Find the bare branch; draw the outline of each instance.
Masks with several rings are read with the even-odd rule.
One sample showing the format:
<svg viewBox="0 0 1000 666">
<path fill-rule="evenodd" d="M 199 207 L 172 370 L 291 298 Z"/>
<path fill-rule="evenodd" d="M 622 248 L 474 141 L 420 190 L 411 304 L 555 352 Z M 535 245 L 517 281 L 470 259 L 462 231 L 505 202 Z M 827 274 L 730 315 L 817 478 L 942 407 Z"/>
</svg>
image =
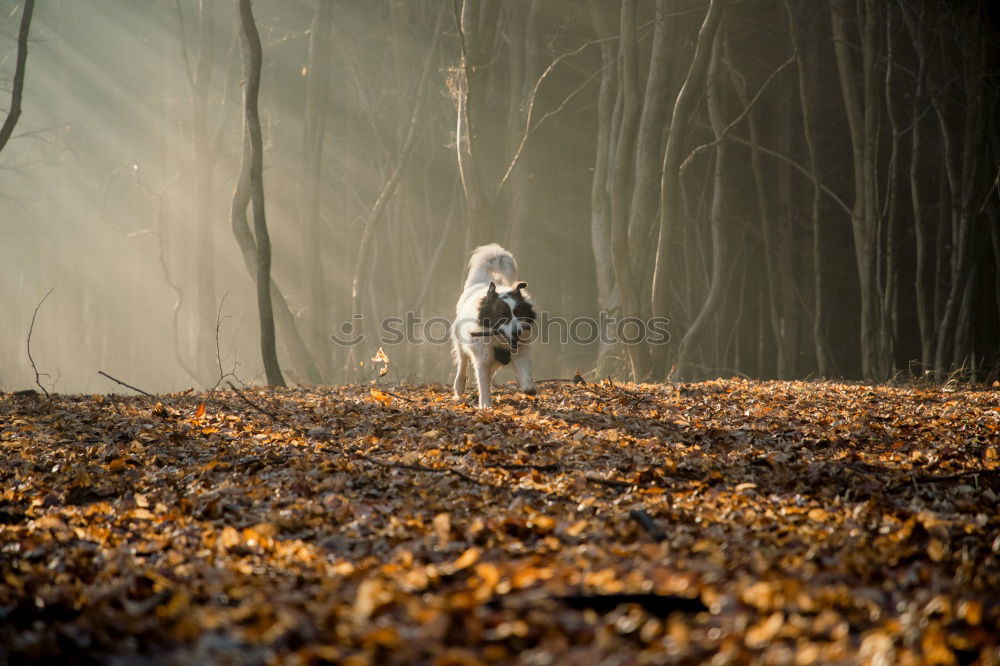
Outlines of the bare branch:
<svg viewBox="0 0 1000 666">
<path fill-rule="evenodd" d="M 685 159 L 681 164 L 680 171 L 683 172 L 696 155 L 703 151 L 713 147 L 717 145 L 723 141 L 734 127 L 744 120 L 773 79 L 781 72 L 796 61 L 798 54 L 796 50 L 786 61 L 771 73 L 754 96 L 747 104 L 741 113 L 723 129 L 720 135 L 711 142 L 696 147 Z"/>
<path fill-rule="evenodd" d="M 38 310 L 52 292 L 51 288 L 37 304 L 32 317 L 27 338 L 27 354 L 31 365 L 35 373 L 35 379 L 36 383 L 45 394 L 49 398 L 49 393 L 40 382 L 40 376 L 50 377 L 47 373 L 39 373 L 31 354 L 31 339 L 34 325 Z"/>
<path fill-rule="evenodd" d="M 98 375 L 99 374 L 119 384 L 149 397 L 155 397 L 154 395 L 143 390 L 126 383 L 102 371 L 98 371 Z"/>
</svg>

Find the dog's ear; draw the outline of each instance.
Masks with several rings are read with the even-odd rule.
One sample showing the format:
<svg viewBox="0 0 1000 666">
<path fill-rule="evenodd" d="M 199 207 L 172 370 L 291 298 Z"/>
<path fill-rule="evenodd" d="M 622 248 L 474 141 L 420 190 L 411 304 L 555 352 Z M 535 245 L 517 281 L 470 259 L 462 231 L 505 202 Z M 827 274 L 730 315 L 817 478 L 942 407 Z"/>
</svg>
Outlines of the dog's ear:
<svg viewBox="0 0 1000 666">
<path fill-rule="evenodd" d="M 515 290 L 519 292 L 523 289 L 524 289 L 529 285 L 525 282 L 520 282 L 516 285 Z"/>
<path fill-rule="evenodd" d="M 488 288 L 487 297 L 492 298 L 496 296 L 496 283 L 491 281 Z"/>
</svg>

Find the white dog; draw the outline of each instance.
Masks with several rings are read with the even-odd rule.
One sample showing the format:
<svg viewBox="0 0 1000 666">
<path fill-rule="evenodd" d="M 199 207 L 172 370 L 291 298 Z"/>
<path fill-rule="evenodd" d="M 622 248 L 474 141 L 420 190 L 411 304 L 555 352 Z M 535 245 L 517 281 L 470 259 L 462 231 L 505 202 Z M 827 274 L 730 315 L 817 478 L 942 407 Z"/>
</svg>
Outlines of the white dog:
<svg viewBox="0 0 1000 666">
<path fill-rule="evenodd" d="M 531 378 L 530 357 L 530 340 L 525 340 L 535 322 L 535 313 L 530 295 L 525 290 L 527 283 L 515 281 L 516 263 L 513 256 L 497 243 L 476 247 L 470 258 L 468 275 L 463 292 L 456 305 L 456 319 L 452 327 L 453 357 L 458 366 L 454 384 L 455 397 L 460 400 L 466 386 L 467 376 L 470 362 L 475 373 L 479 396 L 478 401 L 479 408 L 492 407 L 491 394 L 492 376 L 501 365 L 512 364 L 522 391 L 533 396 L 537 391 Z"/>
</svg>

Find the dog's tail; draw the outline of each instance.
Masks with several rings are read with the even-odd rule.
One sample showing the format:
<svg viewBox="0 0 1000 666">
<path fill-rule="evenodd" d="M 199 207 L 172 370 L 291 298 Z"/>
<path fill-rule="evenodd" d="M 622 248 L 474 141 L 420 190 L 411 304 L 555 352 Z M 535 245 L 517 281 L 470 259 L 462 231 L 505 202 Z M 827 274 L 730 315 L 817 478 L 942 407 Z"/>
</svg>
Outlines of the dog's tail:
<svg viewBox="0 0 1000 666">
<path fill-rule="evenodd" d="M 493 279 L 506 286 L 513 286 L 516 278 L 517 265 L 513 255 L 496 243 L 479 246 L 473 251 L 469 263 L 469 270 L 465 286 L 467 288 L 473 285 L 487 282 Z"/>
</svg>

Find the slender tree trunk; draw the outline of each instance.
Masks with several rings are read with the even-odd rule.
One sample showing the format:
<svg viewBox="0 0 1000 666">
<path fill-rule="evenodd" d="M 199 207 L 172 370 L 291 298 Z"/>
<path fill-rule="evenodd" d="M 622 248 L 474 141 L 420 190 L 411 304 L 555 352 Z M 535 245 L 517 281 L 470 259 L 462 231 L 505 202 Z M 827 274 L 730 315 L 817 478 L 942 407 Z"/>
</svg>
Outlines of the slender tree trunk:
<svg viewBox="0 0 1000 666">
<path fill-rule="evenodd" d="M 327 335 L 328 316 L 326 295 L 329 290 L 326 280 L 320 213 L 322 174 L 322 163 L 326 134 L 326 119 L 329 94 L 329 65 L 331 58 L 330 44 L 333 18 L 333 0 L 319 0 L 310 29 L 303 138 L 302 211 L 302 242 L 307 280 L 305 289 L 309 315 L 306 333 L 309 347 L 319 360 L 322 377 L 328 380 L 331 372 L 329 346 Z"/>
<path fill-rule="evenodd" d="M 705 78 L 713 43 L 723 12 L 724 0 L 710 0 L 705 18 L 699 30 L 693 58 L 675 102 L 667 136 L 661 173 L 660 196 L 660 218 L 651 297 L 651 314 L 656 317 L 667 317 L 670 313 L 670 246 L 672 229 L 682 214 L 680 169 L 684 147 L 683 143 L 687 128 Z M 667 374 L 666 344 L 653 349 L 653 370 L 659 377 Z"/>
<path fill-rule="evenodd" d="M 990 232 L 990 236 L 993 253 L 994 267 L 994 297 L 998 316 L 1000 316 L 1000 220 L 998 220 L 994 209 L 991 208 L 988 213 L 988 221 Z M 1000 350 L 994 348 L 993 352 L 1000 351 Z"/>
<path fill-rule="evenodd" d="M 217 313 L 217 301 L 215 285 L 215 251 L 211 209 L 213 190 L 213 174 L 216 159 L 208 127 L 209 96 L 216 55 L 214 28 L 215 5 L 211 0 L 200 0 L 198 11 L 198 45 L 196 65 L 191 79 L 192 99 L 192 134 L 194 147 L 195 177 L 195 215 L 197 246 L 196 256 L 197 290 L 197 332 L 196 349 L 197 367 L 202 374 L 211 372 L 215 363 L 215 340 L 214 335 Z"/>
<path fill-rule="evenodd" d="M 241 175 L 233 200 L 233 216 L 245 215 L 248 203 L 252 205 L 257 258 L 256 279 L 262 357 L 267 383 L 274 386 L 285 386 L 276 353 L 275 334 L 270 285 L 271 251 L 264 208 L 262 135 L 258 111 L 258 98 L 262 59 L 261 47 L 250 0 L 236 0 L 239 20 L 244 72 L 244 144 Z"/>
<path fill-rule="evenodd" d="M 494 43 L 491 31 L 496 29 L 497 5 L 487 0 L 454 0 L 454 13 L 460 46 L 460 63 L 453 80 L 453 92 L 457 101 L 456 128 L 456 152 L 459 174 L 466 201 L 466 214 L 472 241 L 477 244 L 490 242 L 497 239 L 496 198 L 486 184 L 490 181 L 485 171 L 485 158 L 490 149 L 486 138 L 487 128 L 486 115 L 489 69 L 487 65 L 492 58 Z"/>
<path fill-rule="evenodd" d="M 875 109 L 870 107 L 874 102 L 872 79 L 873 73 L 874 46 L 870 37 L 874 22 L 866 10 L 862 28 L 862 50 L 863 99 L 858 98 L 857 85 L 849 51 L 846 27 L 846 0 L 830 0 L 830 10 L 834 47 L 842 94 L 851 140 L 854 174 L 854 203 L 852 209 L 852 226 L 861 305 L 860 328 L 860 345 L 862 374 L 865 379 L 879 379 L 880 373 L 878 350 L 878 338 L 880 331 L 877 315 L 879 311 L 874 272 L 874 226 L 873 183 L 870 177 L 874 172 L 875 147 L 873 143 Z"/>
<path fill-rule="evenodd" d="M 944 303 L 935 350 L 935 373 L 940 381 L 948 370 L 949 361 L 963 356 L 954 346 L 949 354 L 948 346 L 956 343 L 955 334 L 961 317 L 969 315 L 961 310 L 962 295 L 972 275 L 968 267 L 971 236 L 971 201 L 976 172 L 978 150 L 974 147 L 980 138 L 979 125 L 983 94 L 979 90 L 985 57 L 985 45 L 980 44 L 978 28 L 970 36 L 970 48 L 977 49 L 974 57 L 966 56 L 963 87 L 966 92 L 961 118 L 962 126 L 962 141 L 959 154 L 955 155 L 949 118 L 938 95 L 932 95 L 932 105 L 939 123 L 944 143 L 944 165 L 947 185 L 948 221 L 950 232 L 949 287 Z"/>
<path fill-rule="evenodd" d="M 831 373 L 831 355 L 826 335 L 824 288 L 823 242 L 820 215 L 822 199 L 821 179 L 816 148 L 815 132 L 812 115 L 812 99 L 809 93 L 809 81 L 816 79 L 815 70 L 808 72 L 798 32 L 799 28 L 791 1 L 785 0 L 785 6 L 789 21 L 789 31 L 792 48 L 796 55 L 796 65 L 798 80 L 799 103 L 803 126 L 803 136 L 807 154 L 809 171 L 811 175 L 812 191 L 810 220 L 812 265 L 813 271 L 813 308 L 812 334 L 817 373 L 821 377 L 828 377 Z M 814 58 L 811 58 L 809 64 L 814 64 Z"/>
<path fill-rule="evenodd" d="M 885 359 L 887 372 L 895 367 L 897 320 L 896 218 L 900 146 L 902 137 L 902 131 L 897 120 L 893 106 L 893 77 L 896 64 L 893 35 L 894 26 L 892 5 L 886 5 L 885 24 L 886 58 L 884 89 L 886 112 L 892 134 L 891 138 L 885 199 L 880 227 L 880 268 L 879 277 L 881 301 L 881 321 L 883 328 L 881 339 L 881 356 Z"/>
<path fill-rule="evenodd" d="M 591 19 L 600 45 L 602 71 L 597 104 L 597 131 L 594 172 L 591 187 L 591 242 L 595 263 L 597 283 L 597 303 L 600 310 L 611 315 L 617 314 L 620 307 L 615 281 L 611 239 L 609 154 L 612 145 L 614 98 L 617 77 L 614 65 L 615 53 L 610 39 L 611 31 L 597 0 L 590 0 Z M 602 340 L 596 364 L 600 376 L 609 375 L 610 356 L 614 346 L 604 342 L 602 335 Z"/>
<path fill-rule="evenodd" d="M 614 154 L 610 156 L 609 172 L 611 189 L 611 231 L 612 261 L 622 306 L 622 316 L 628 318 L 641 316 L 637 289 L 632 270 L 628 235 L 629 221 L 629 206 L 631 198 L 637 124 L 639 117 L 639 96 L 637 51 L 635 21 L 635 0 L 623 0 L 620 19 L 619 62 L 619 78 L 621 87 L 622 103 L 617 143 Z M 646 345 L 644 341 L 625 345 L 629 357 L 633 379 L 640 382 L 648 375 L 648 353 Z"/>
<path fill-rule="evenodd" d="M 649 64 L 637 134 L 634 184 L 629 214 L 629 242 L 633 252 L 633 270 L 635 276 L 644 276 L 651 273 L 651 264 L 655 254 L 655 248 L 647 242 L 655 222 L 659 200 L 660 172 L 663 155 L 662 147 L 663 132 L 671 106 L 671 99 L 668 93 L 671 69 L 671 48 L 676 46 L 673 40 L 673 20 L 670 16 L 676 3 L 669 0 L 656 0 L 655 21 Z M 646 302 L 643 307 L 644 315 L 648 314 L 649 305 L 647 292 Z"/>
<path fill-rule="evenodd" d="M 798 296 L 798 280 L 793 262 L 796 249 L 793 220 L 796 216 L 790 166 L 785 162 L 780 162 L 776 169 L 777 193 L 777 215 L 773 220 L 775 263 L 778 291 L 773 295 L 780 300 L 779 343 L 783 348 L 779 357 L 778 377 L 782 379 L 790 379 L 797 376 L 800 347 L 800 308 Z M 778 120 L 777 138 L 780 152 L 791 155 L 792 143 L 791 98 L 786 96 L 778 102 L 776 113 Z"/>
<path fill-rule="evenodd" d="M 928 103 L 925 92 L 926 82 L 926 47 L 924 35 L 926 4 L 921 3 L 917 15 L 913 16 L 904 7 L 903 15 L 917 60 L 915 88 L 910 109 L 911 131 L 910 144 L 909 185 L 914 234 L 915 254 L 915 301 L 921 349 L 921 368 L 924 374 L 933 370 L 934 338 L 933 317 L 933 305 L 930 300 L 927 276 L 928 270 L 928 254 L 927 225 L 921 200 L 922 130 L 923 109 Z"/>
<path fill-rule="evenodd" d="M 11 103 L 6 117 L 3 124 L 0 128 L 0 150 L 1 152 L 9 140 L 21 114 L 21 106 L 26 69 L 28 39 L 34 6 L 34 0 L 25 0 L 17 40 L 17 54 L 11 92 Z"/>
<path fill-rule="evenodd" d="M 531 0 L 523 18 L 523 3 L 507 3 L 502 6 L 511 14 L 510 21 L 512 25 L 509 31 L 510 77 L 506 138 L 507 155 L 515 156 L 525 131 L 525 122 L 528 102 L 540 73 L 539 58 L 540 37 L 539 32 L 540 13 L 543 0 Z M 522 239 L 529 214 L 530 170 L 523 154 L 511 172 L 506 187 L 510 200 L 507 220 L 506 245 L 517 257 L 524 248 Z"/>
<path fill-rule="evenodd" d="M 862 101 L 863 137 L 862 147 L 864 231 L 867 248 L 869 281 L 868 310 L 871 332 L 868 342 L 873 378 L 881 380 L 888 377 L 891 359 L 885 355 L 885 345 L 888 326 L 883 317 L 882 302 L 885 289 L 879 267 L 882 257 L 880 253 L 879 240 L 882 236 L 883 221 L 879 209 L 878 143 L 880 127 L 879 89 L 877 71 L 880 46 L 877 41 L 879 20 L 877 0 L 864 0 L 862 12 Z"/>
<path fill-rule="evenodd" d="M 766 184 L 764 167 L 761 163 L 761 153 L 759 139 L 760 132 L 757 109 L 751 109 L 747 115 L 747 122 L 749 135 L 750 163 L 756 194 L 758 213 L 760 217 L 760 232 L 763 249 L 763 260 L 766 282 L 767 317 L 770 323 L 772 340 L 775 346 L 775 368 L 773 372 L 780 378 L 786 373 L 788 347 L 783 340 L 783 323 L 781 289 L 779 282 L 778 265 L 779 260 L 777 250 L 774 246 L 776 237 L 774 230 L 775 225 Z M 727 60 L 734 88 L 743 108 L 747 108 L 750 103 L 745 88 L 745 78 L 739 75 L 733 64 L 735 61 L 726 39 Z"/>
<path fill-rule="evenodd" d="M 693 346 L 702 336 L 707 323 L 720 302 L 723 290 L 723 266 L 726 259 L 724 254 L 723 203 L 724 182 L 728 150 L 726 142 L 722 140 L 724 125 L 721 115 L 718 64 L 721 49 L 722 32 L 716 31 L 707 74 L 706 94 L 709 118 L 717 142 L 712 185 L 712 195 L 710 215 L 711 259 L 711 275 L 707 294 L 695 318 L 679 343 L 676 365 L 678 377 L 687 377 L 691 374 L 690 361 Z M 720 357 L 717 353 L 714 357 L 718 363 Z"/>
</svg>

